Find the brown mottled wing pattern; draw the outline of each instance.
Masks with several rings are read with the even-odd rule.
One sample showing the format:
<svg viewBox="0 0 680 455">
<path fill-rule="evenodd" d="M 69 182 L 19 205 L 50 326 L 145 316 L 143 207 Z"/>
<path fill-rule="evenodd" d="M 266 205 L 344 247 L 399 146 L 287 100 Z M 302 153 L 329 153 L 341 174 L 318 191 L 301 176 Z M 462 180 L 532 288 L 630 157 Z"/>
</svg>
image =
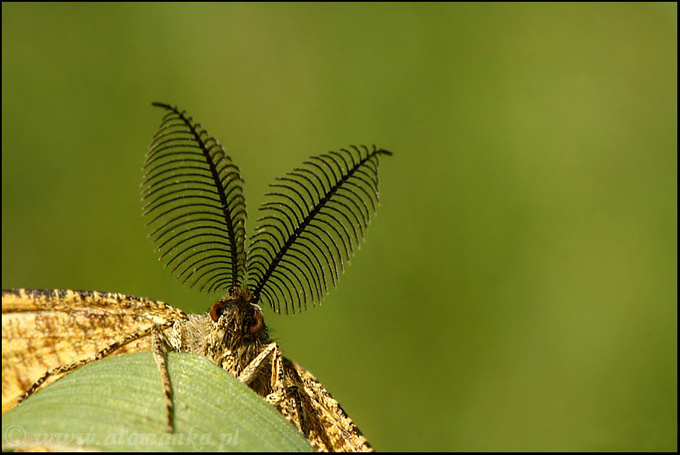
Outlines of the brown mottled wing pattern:
<svg viewBox="0 0 680 455">
<path fill-rule="evenodd" d="M 302 415 L 298 412 L 298 422 L 294 422 L 316 449 L 320 451 L 347 452 L 372 452 L 373 449 L 361 432 L 340 405 L 326 389 L 313 375 L 296 363 L 284 357 L 284 365 L 290 385 L 294 385 L 299 394 L 298 406 L 302 407 Z"/>
<path fill-rule="evenodd" d="M 147 330 L 154 326 L 187 317 L 184 312 L 162 302 L 120 294 L 88 291 L 36 290 L 2 290 L 2 413 L 14 406 L 21 395 L 49 369 L 92 357 L 103 349 L 118 342 L 126 336 Z M 151 350 L 151 337 L 147 335 L 117 349 L 114 354 Z M 60 376 L 48 378 L 47 383 L 52 382 Z"/>
</svg>

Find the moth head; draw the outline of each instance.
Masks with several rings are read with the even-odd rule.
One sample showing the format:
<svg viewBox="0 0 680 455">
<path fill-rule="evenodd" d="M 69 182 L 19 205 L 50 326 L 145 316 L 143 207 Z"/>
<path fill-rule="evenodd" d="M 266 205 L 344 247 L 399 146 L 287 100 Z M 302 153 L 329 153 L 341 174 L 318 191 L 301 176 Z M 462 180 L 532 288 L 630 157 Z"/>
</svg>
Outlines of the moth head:
<svg viewBox="0 0 680 455">
<path fill-rule="evenodd" d="M 246 289 L 234 288 L 227 297 L 219 300 L 212 305 L 209 312 L 211 318 L 220 328 L 224 329 L 227 336 L 235 343 L 242 339 L 245 342 L 257 340 L 262 341 L 268 340 L 267 330 L 261 309 L 257 304 L 253 303 L 253 297 Z"/>
</svg>

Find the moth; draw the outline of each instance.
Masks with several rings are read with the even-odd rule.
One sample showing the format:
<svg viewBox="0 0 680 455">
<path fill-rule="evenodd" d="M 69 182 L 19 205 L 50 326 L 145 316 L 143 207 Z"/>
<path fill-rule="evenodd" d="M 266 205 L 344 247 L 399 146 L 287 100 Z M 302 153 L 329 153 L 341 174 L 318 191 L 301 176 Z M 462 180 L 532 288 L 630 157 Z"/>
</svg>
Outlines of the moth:
<svg viewBox="0 0 680 455">
<path fill-rule="evenodd" d="M 378 179 L 379 159 L 393 153 L 376 147 L 353 146 L 312 157 L 271 184 L 253 235 L 246 244 L 246 207 L 240 171 L 222 147 L 201 125 L 175 106 L 153 102 L 166 113 L 146 153 L 142 186 L 143 213 L 162 263 L 182 282 L 206 292 L 221 292 L 224 296 L 213 304 L 206 315 L 189 314 L 162 302 L 128 295 L 87 291 L 4 289 L 2 297 L 2 379 L 3 413 L 47 384 L 82 365 L 118 353 L 152 351 L 159 367 L 165 400 L 168 431 L 173 430 L 173 408 L 172 391 L 165 363 L 165 351 L 178 351 L 205 355 L 268 401 L 320 451 L 372 451 L 370 444 L 325 387 L 303 368 L 283 356 L 279 345 L 270 338 L 261 307 L 268 306 L 277 313 L 302 310 L 323 300 L 362 240 L 379 202 Z"/>
</svg>

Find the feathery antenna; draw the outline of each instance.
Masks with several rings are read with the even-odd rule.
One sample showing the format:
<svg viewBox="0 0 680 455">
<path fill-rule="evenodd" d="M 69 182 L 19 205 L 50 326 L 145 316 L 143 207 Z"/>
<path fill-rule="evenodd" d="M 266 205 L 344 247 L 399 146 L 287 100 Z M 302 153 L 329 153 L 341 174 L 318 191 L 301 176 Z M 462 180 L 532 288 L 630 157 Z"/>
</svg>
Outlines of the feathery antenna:
<svg viewBox="0 0 680 455">
<path fill-rule="evenodd" d="M 248 255 L 248 283 L 256 302 L 263 301 L 280 313 L 282 304 L 287 312 L 289 303 L 293 310 L 306 308 L 308 299 L 314 304 L 319 303 L 328 292 L 329 282 L 336 286 L 340 271 L 344 271 L 344 260 L 350 259 L 356 246 L 363 240 L 372 215 L 375 211 L 379 202 L 378 183 L 378 157 L 393 154 L 382 149 L 354 146 L 313 157 L 271 185 L 273 190 L 260 208 L 266 215 L 259 219 L 255 234 L 251 239 Z"/>
<path fill-rule="evenodd" d="M 154 137 L 146 155 L 142 185 L 143 215 L 150 218 L 148 224 L 152 229 L 151 235 L 164 266 L 172 267 L 171 272 L 179 279 L 208 292 L 219 290 L 231 290 L 242 285 L 245 271 L 245 232 L 246 210 L 240 171 L 226 154 L 223 147 L 198 124 L 175 107 L 161 103 L 152 104 L 168 111 Z"/>
</svg>

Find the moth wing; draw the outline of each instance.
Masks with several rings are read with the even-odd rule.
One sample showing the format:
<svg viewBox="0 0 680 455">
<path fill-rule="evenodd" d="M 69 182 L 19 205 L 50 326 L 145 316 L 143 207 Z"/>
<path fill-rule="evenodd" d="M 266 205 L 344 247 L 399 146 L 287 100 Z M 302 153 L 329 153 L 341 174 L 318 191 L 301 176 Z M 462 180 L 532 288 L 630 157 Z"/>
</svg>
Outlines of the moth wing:
<svg viewBox="0 0 680 455">
<path fill-rule="evenodd" d="M 2 290 L 2 412 L 9 410 L 17 403 L 17 399 L 25 392 L 48 370 L 92 357 L 105 348 L 119 342 L 127 336 L 147 330 L 154 326 L 187 317 L 183 311 L 162 302 L 120 294 L 88 291 L 34 290 Z M 151 337 L 146 335 L 116 350 L 113 354 L 151 350 Z M 61 375 L 54 375 L 44 383 L 51 383 Z"/>
<path fill-rule="evenodd" d="M 304 411 L 308 434 L 306 435 L 309 441 L 318 449 L 335 452 L 357 451 L 372 452 L 373 449 L 361 432 L 340 405 L 326 389 L 313 375 L 298 364 L 284 357 L 284 366 L 302 387 L 302 406 Z"/>
</svg>

